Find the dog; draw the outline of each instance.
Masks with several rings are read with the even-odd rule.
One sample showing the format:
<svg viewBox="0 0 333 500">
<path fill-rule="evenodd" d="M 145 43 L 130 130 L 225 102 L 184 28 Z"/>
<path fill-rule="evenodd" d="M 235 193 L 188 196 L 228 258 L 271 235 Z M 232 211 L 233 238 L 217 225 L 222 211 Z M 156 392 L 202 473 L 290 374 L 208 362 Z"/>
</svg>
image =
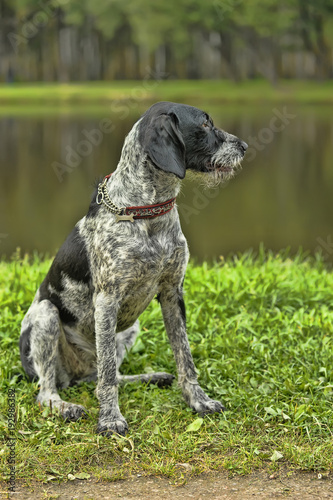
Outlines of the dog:
<svg viewBox="0 0 333 500">
<path fill-rule="evenodd" d="M 97 432 L 106 435 L 114 433 L 125 435 L 129 427 L 118 406 L 118 383 L 138 380 L 170 386 L 175 376 L 164 372 L 131 376 L 120 375 L 119 369 L 127 350 L 132 346 L 139 329 L 138 318 L 155 296 L 159 300 L 167 334 L 175 357 L 179 382 L 185 402 L 195 411 L 202 415 L 224 411 L 222 403 L 208 397 L 198 383 L 186 331 L 186 316 L 183 295 L 183 284 L 189 253 L 186 240 L 182 232 L 175 202 L 186 171 L 193 171 L 208 182 L 218 184 L 232 178 L 238 169 L 248 146 L 244 141 L 216 127 L 208 114 L 192 106 L 169 102 L 159 102 L 150 107 L 134 125 L 125 140 L 118 165 L 114 173 L 105 177 L 95 193 L 86 216 L 79 221 L 58 252 L 27 313 L 23 319 L 20 340 L 20 355 L 25 372 L 31 380 L 39 380 L 39 392 L 36 402 L 57 408 L 65 420 L 76 420 L 87 415 L 84 406 L 63 401 L 56 390 L 85 381 L 97 380 L 96 394 L 100 405 Z"/>
</svg>

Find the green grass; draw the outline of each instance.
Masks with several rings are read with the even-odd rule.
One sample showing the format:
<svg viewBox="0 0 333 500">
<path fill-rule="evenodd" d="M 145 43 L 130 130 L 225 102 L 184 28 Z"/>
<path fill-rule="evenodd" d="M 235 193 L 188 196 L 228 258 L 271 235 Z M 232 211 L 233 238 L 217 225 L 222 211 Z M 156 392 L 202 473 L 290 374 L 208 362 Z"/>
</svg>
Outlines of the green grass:
<svg viewBox="0 0 333 500">
<path fill-rule="evenodd" d="M 164 81 L 125 81 L 74 83 L 67 84 L 49 83 L 26 84 L 20 83 L 0 85 L 0 103 L 4 108 L 3 112 L 13 104 L 34 106 L 47 105 L 49 110 L 52 106 L 85 105 L 98 105 L 112 103 L 116 110 L 120 111 L 121 102 L 138 102 L 148 103 L 163 100 L 179 101 L 187 103 L 235 103 L 244 103 L 255 104 L 267 102 L 272 103 L 328 104 L 333 102 L 333 81 L 319 82 L 313 81 L 283 80 L 274 88 L 266 80 L 248 80 L 236 84 L 228 80 L 166 80 Z"/>
<path fill-rule="evenodd" d="M 85 405 L 89 412 L 88 419 L 68 424 L 47 408 L 39 408 L 34 402 L 38 384 L 29 384 L 23 376 L 17 345 L 21 320 L 49 266 L 50 260 L 15 256 L 12 261 L 0 263 L 1 288 L 0 299 L 2 306 L 0 325 L 1 352 L 1 434 L 7 435 L 7 388 L 15 388 L 17 416 L 16 432 L 17 478 L 43 480 L 67 480 L 68 474 L 87 473 L 111 481 L 133 473 L 166 475 L 179 484 L 189 475 L 222 467 L 234 473 L 246 473 L 257 468 L 278 468 L 281 464 L 306 470 L 333 470 L 333 309 L 333 272 L 327 269 L 320 257 L 310 258 L 300 254 L 292 259 L 283 254 L 275 255 L 261 251 L 256 257 L 252 254 L 241 255 L 210 265 L 189 265 L 185 283 L 189 338 L 201 384 L 210 396 L 223 400 L 228 410 L 224 414 L 208 416 L 201 420 L 187 407 L 176 384 L 167 389 L 130 384 L 120 388 L 120 408 L 128 422 L 130 430 L 128 436 L 107 438 L 95 434 L 98 415 L 98 403 L 94 393 L 95 385 L 91 383 L 61 391 L 64 399 Z M 141 317 L 141 333 L 122 367 L 123 373 L 130 374 L 154 370 L 175 372 L 175 364 L 164 330 L 158 303 L 154 301 Z M 8 451 L 4 445 L 0 445 L 3 475 L 7 473 L 6 458 Z M 195 430 L 187 428 L 194 422 Z"/>
</svg>

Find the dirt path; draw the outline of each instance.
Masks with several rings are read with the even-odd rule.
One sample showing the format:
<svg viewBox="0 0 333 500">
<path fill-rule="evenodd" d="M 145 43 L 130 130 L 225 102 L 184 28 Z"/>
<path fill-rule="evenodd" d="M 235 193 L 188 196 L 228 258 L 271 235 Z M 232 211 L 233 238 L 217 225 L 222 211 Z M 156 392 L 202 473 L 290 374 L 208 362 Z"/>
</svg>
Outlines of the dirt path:
<svg viewBox="0 0 333 500">
<path fill-rule="evenodd" d="M 271 499 L 278 498 L 286 498 L 307 500 L 333 498 L 333 475 L 318 477 L 318 473 L 287 472 L 281 472 L 273 474 L 263 471 L 244 476 L 236 476 L 228 479 L 228 472 L 224 472 L 206 474 L 190 479 L 184 486 L 174 486 L 167 478 L 149 477 L 134 477 L 126 480 L 109 483 L 105 482 L 98 482 L 95 478 L 82 481 L 76 480 L 61 484 L 34 485 L 29 488 L 19 486 L 16 494 L 9 497 L 30 500 L 48 499 L 69 500 L 130 499 L 134 498 L 145 500 L 176 499 L 193 499 L 197 500 L 212 499 L 226 499 L 245 500 L 249 498 Z M 0 491 L 4 492 L 5 489 L 3 483 Z M 6 494 L 1 496 L 6 499 Z"/>
</svg>

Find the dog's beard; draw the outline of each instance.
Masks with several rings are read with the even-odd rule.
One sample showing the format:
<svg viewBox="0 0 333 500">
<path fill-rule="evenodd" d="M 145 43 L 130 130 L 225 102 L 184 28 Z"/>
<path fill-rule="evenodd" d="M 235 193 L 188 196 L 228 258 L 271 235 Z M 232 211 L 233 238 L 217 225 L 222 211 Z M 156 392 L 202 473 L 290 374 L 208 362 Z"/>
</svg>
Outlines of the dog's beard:
<svg viewBox="0 0 333 500">
<path fill-rule="evenodd" d="M 227 148 L 223 151 L 219 151 L 206 163 L 204 172 L 190 169 L 188 172 L 190 180 L 195 181 L 207 189 L 215 188 L 231 180 L 241 169 L 241 162 L 244 156 L 233 148 Z"/>
<path fill-rule="evenodd" d="M 189 170 L 187 175 L 190 180 L 197 183 L 206 189 L 211 189 L 216 188 L 233 178 L 235 174 L 233 170 L 229 172 L 225 172 L 214 170 L 216 171 L 205 172 L 201 172 Z"/>
</svg>

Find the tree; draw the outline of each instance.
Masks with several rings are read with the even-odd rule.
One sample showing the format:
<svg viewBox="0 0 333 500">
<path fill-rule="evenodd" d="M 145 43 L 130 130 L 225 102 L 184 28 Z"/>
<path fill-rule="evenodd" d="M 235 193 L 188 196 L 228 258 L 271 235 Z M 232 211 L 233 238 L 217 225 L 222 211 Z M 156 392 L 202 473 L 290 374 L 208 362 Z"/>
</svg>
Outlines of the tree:
<svg viewBox="0 0 333 500">
<path fill-rule="evenodd" d="M 332 77 L 332 71 L 331 50 L 333 38 L 332 30 L 333 26 L 332 18 L 333 10 L 333 4 L 332 0 L 298 0 L 299 12 L 299 18 L 297 24 L 300 33 L 306 50 L 310 51 L 315 55 L 316 65 L 316 73 L 320 79 Z"/>
</svg>

